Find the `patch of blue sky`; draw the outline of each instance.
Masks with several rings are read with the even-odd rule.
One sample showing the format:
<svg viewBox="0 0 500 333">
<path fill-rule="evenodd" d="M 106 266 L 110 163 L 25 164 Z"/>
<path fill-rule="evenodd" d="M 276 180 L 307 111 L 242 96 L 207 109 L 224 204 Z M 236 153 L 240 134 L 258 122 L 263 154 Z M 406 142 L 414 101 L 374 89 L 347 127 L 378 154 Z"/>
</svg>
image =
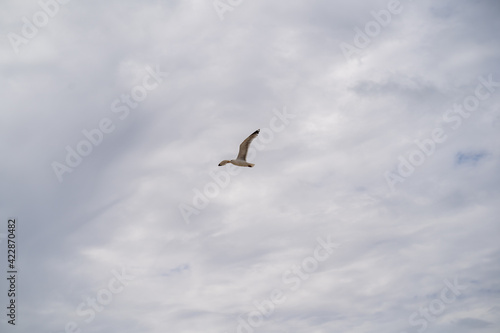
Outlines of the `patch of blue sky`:
<svg viewBox="0 0 500 333">
<path fill-rule="evenodd" d="M 456 163 L 457 165 L 470 164 L 474 164 L 474 165 L 480 160 L 489 154 L 485 153 L 487 152 L 469 152 L 471 153 L 458 152 L 456 156 Z"/>
</svg>

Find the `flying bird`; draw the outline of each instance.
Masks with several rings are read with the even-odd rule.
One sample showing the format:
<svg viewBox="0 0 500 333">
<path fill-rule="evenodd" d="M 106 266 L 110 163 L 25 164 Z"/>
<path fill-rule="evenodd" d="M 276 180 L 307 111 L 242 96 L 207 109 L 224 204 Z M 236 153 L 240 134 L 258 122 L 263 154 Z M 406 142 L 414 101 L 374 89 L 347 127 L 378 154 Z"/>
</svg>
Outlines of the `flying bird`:
<svg viewBox="0 0 500 333">
<path fill-rule="evenodd" d="M 259 134 L 260 130 L 261 129 L 259 129 L 254 132 L 241 143 L 239 148 L 239 152 L 237 158 L 232 160 L 224 160 L 217 165 L 222 166 L 228 163 L 230 163 L 237 166 L 246 167 L 253 167 L 255 164 L 247 162 L 246 159 L 247 154 L 250 144 L 253 140 Z"/>
</svg>

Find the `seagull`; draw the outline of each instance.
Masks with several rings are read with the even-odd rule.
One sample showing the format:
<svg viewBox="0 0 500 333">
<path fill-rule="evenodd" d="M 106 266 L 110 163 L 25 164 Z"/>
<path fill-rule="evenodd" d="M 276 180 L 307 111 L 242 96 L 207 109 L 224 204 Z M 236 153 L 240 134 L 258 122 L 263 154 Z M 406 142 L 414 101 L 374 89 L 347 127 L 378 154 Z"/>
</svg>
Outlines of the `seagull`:
<svg viewBox="0 0 500 333">
<path fill-rule="evenodd" d="M 239 148 L 239 152 L 237 158 L 232 160 L 224 160 L 218 164 L 218 166 L 222 166 L 228 163 L 230 163 L 237 166 L 246 167 L 254 167 L 255 164 L 247 162 L 246 159 L 247 154 L 250 144 L 253 140 L 259 134 L 260 130 L 261 129 L 259 129 L 254 132 L 241 143 Z"/>
</svg>

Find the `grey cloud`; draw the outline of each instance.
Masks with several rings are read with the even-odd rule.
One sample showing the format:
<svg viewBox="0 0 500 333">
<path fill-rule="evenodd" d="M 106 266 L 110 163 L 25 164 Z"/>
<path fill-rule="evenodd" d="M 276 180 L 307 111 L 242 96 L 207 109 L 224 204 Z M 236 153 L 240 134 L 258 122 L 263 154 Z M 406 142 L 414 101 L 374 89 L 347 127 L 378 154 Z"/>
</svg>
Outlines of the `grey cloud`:
<svg viewBox="0 0 500 333">
<path fill-rule="evenodd" d="M 456 278 L 468 288 L 427 326 L 426 332 L 498 332 L 494 299 L 499 291 L 498 203 L 499 191 L 498 111 L 500 88 L 494 92 L 454 130 L 442 115 L 474 92 L 480 75 L 500 82 L 497 1 L 401 1 L 404 10 L 390 21 L 354 61 L 347 61 L 338 45 L 353 42 L 355 26 L 361 29 L 374 18 L 370 11 L 386 10 L 389 1 L 358 1 L 242 2 L 220 20 L 210 0 L 90 3 L 70 1 L 16 54 L 6 37 L 9 32 L 21 33 L 23 15 L 31 20 L 40 7 L 39 3 L 7 1 L 0 15 L 3 38 L 0 60 L 2 112 L 0 145 L 4 158 L 0 166 L 2 219 L 18 217 L 19 276 L 18 317 L 15 329 L 21 332 L 63 332 L 67 323 L 74 321 L 83 332 L 161 332 L 237 332 L 238 327 L 277 288 L 287 296 L 254 331 L 292 332 L 375 331 L 413 331 L 419 328 L 408 320 L 413 313 L 437 303 L 447 280 Z M 192 206 L 196 189 L 202 192 L 228 169 L 216 166 L 252 130 L 270 128 L 275 111 L 285 109 L 296 116 L 255 154 L 255 167 L 232 177 L 187 224 L 178 210 L 180 202 Z M 96 129 L 103 118 L 109 118 L 115 127 L 60 183 L 50 165 L 55 161 L 66 163 L 67 146 L 74 148 L 87 137 L 81 131 Z M 401 157 L 408 158 L 439 126 L 448 137 L 391 192 L 383 173 L 397 172 Z M 88 297 L 98 297 L 122 264 L 137 276 L 87 323 L 76 308 Z M 121 120 L 124 111 L 113 112 L 112 103 L 142 84 L 148 69 L 158 66 L 169 75 Z M 318 237 L 328 237 L 341 246 L 303 280 L 298 274 L 311 265 Z M 5 238 L 1 239 L 2 268 L 5 272 Z M 12 331 L 2 312 L 1 331 Z M 3 279 L 0 285 L 3 302 L 7 280 Z M 467 316 L 471 308 L 482 316 Z"/>
</svg>

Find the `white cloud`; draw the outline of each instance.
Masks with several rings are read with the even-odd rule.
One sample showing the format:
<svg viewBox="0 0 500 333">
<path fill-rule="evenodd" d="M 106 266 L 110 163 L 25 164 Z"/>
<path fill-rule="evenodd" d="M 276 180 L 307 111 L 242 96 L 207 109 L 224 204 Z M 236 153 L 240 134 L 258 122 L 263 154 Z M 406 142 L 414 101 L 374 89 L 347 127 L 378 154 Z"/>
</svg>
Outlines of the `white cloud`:
<svg viewBox="0 0 500 333">
<path fill-rule="evenodd" d="M 372 41 L 355 61 L 347 61 L 338 45 L 352 42 L 355 30 L 374 18 L 369 12 L 387 8 L 388 1 L 242 2 L 221 21 L 211 1 L 116 2 L 96 3 L 69 1 L 17 55 L 4 37 L 0 62 L 3 109 L 0 131 L 4 161 L 0 166 L 3 188 L 0 203 L 3 218 L 16 217 L 19 222 L 19 302 L 17 331 L 62 332 L 71 320 L 84 332 L 108 332 L 110 327 L 125 332 L 236 332 L 240 323 L 277 288 L 286 292 L 286 298 L 254 331 L 293 332 L 372 331 L 415 332 L 422 326 L 408 320 L 412 314 L 437 302 L 446 280 L 456 279 L 468 287 L 433 320 L 428 320 L 425 332 L 465 332 L 473 328 L 488 332 L 498 332 L 498 308 L 494 302 L 498 272 L 499 120 L 500 88 L 453 131 L 443 120 L 444 113 L 473 93 L 480 75 L 500 82 L 497 1 L 401 2 L 403 9 Z M 209 172 L 227 170 L 216 165 L 236 150 L 242 139 L 257 128 L 269 128 L 275 110 L 285 108 L 296 117 L 253 157 L 255 168 L 241 170 L 187 225 L 178 210 L 179 202 L 191 202 L 194 190 L 214 181 Z M 67 146 L 75 147 L 84 137 L 82 130 L 95 128 L 103 118 L 110 118 L 116 127 L 60 184 L 50 165 L 55 160 L 64 161 Z M 407 156 L 416 146 L 414 141 L 427 139 L 436 127 L 444 127 L 448 136 L 405 181 L 390 192 L 383 174 L 397 168 L 398 156 Z M 341 246 L 292 292 L 282 274 L 312 255 L 319 237 L 329 236 Z M 123 119 L 110 108 L 113 102 L 142 84 L 148 67 L 168 72 L 163 82 Z M 113 272 L 125 266 L 136 277 L 88 322 L 75 311 L 87 297 L 105 297 Z M 38 3 L 6 2 L 1 28 L 3 35 L 21 30 L 23 18 L 39 10 Z M 13 330 L 2 318 L 2 332 Z M 5 270 L 5 250 L 0 268 Z"/>
</svg>

